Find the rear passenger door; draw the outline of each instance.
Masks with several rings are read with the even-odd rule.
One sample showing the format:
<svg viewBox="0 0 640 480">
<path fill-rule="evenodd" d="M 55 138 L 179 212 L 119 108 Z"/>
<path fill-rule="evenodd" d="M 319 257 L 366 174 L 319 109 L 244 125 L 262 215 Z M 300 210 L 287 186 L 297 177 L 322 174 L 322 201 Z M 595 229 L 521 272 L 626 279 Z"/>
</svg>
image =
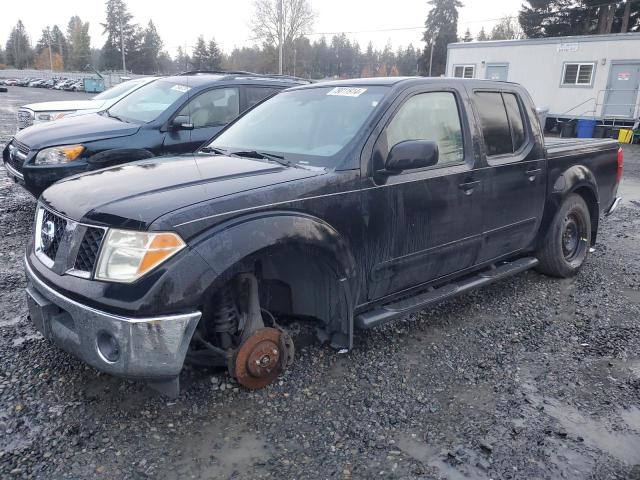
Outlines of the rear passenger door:
<svg viewBox="0 0 640 480">
<path fill-rule="evenodd" d="M 546 166 L 538 124 L 532 125 L 526 113 L 523 101 L 516 91 L 503 90 L 499 91 L 475 90 L 471 95 L 484 142 L 484 156 L 487 164 L 482 179 L 484 198 L 482 210 L 483 228 L 483 239 L 479 262 L 487 262 L 522 250 L 531 244 L 539 227 L 544 207 L 546 184 Z"/>
</svg>

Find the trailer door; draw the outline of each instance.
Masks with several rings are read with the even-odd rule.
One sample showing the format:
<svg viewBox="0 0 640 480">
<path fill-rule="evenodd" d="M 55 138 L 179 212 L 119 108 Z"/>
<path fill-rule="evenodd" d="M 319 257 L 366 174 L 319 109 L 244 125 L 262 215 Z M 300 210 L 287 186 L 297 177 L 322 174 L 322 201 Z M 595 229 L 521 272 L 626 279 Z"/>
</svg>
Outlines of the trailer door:
<svg viewBox="0 0 640 480">
<path fill-rule="evenodd" d="M 629 119 L 633 119 L 638 100 L 638 93 L 640 82 L 640 62 L 617 62 L 612 64 L 606 91 L 603 112 L 603 117 L 617 117 Z"/>
</svg>

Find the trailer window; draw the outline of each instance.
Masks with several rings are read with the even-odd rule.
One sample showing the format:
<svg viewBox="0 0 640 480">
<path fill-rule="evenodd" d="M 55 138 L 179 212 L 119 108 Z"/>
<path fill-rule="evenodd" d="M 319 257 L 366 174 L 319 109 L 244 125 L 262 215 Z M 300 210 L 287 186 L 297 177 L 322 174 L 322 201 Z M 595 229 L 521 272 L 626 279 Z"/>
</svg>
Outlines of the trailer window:
<svg viewBox="0 0 640 480">
<path fill-rule="evenodd" d="M 466 78 L 468 79 L 475 78 L 475 65 L 454 65 L 454 77 L 459 78 Z"/>
<path fill-rule="evenodd" d="M 594 63 L 567 63 L 564 65 L 562 85 L 591 85 L 594 68 Z"/>
</svg>

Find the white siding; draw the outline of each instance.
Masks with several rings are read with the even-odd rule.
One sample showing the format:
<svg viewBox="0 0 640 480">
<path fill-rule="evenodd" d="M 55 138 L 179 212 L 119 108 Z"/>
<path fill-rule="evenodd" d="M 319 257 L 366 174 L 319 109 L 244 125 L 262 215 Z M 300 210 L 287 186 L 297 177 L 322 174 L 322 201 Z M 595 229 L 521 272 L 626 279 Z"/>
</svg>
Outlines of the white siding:
<svg viewBox="0 0 640 480">
<path fill-rule="evenodd" d="M 595 115 L 600 116 L 612 62 L 618 60 L 640 60 L 640 34 L 624 34 L 599 37 L 568 37 L 562 38 L 513 41 L 463 43 L 450 45 L 448 50 L 447 75 L 454 76 L 455 65 L 476 65 L 476 78 L 482 79 L 486 78 L 486 67 L 490 64 L 509 64 L 508 81 L 518 82 L 527 88 L 537 106 L 550 108 L 550 116 L 593 116 L 594 107 L 596 107 Z M 566 62 L 584 63 L 595 62 L 595 69 L 592 85 L 561 86 L 564 66 Z M 574 108 L 582 102 L 587 102 L 582 107 Z M 636 106 L 636 118 L 640 114 Z"/>
</svg>

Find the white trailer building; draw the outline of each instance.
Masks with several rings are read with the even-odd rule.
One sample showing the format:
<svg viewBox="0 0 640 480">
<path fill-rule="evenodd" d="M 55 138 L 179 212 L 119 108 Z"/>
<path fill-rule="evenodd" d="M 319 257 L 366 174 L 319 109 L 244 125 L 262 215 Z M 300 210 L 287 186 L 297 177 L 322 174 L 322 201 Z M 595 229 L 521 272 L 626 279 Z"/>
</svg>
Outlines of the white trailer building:
<svg viewBox="0 0 640 480">
<path fill-rule="evenodd" d="M 596 119 L 605 124 L 614 126 L 631 125 L 640 117 L 639 95 L 640 77 L 640 33 L 579 36 L 569 37 L 459 43 L 449 44 L 446 71 L 447 76 L 511 81 L 519 83 L 528 89 L 538 107 L 549 108 L 548 118 L 561 120 L 580 119 Z"/>
</svg>

